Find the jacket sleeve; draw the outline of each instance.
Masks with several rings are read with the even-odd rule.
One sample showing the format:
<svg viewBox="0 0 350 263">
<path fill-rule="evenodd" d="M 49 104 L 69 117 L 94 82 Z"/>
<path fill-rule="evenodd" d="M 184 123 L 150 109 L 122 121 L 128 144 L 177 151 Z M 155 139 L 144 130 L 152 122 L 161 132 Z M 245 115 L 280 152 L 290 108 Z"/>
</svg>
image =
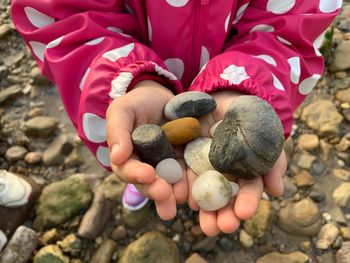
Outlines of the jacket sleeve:
<svg viewBox="0 0 350 263">
<path fill-rule="evenodd" d="M 303 100 L 312 90 L 323 73 L 324 69 L 324 61 L 319 49 L 322 43 L 325 32 L 339 11 L 342 4 L 342 0 L 312 0 L 308 1 L 288 0 L 283 1 L 273 0 L 253 0 L 239 7 L 236 17 L 233 21 L 232 30 L 238 33 L 229 39 L 223 53 L 211 59 L 197 76 L 190 89 L 211 92 L 223 89 L 231 89 L 261 97 L 272 105 L 281 119 L 284 129 L 286 138 L 290 135 L 293 119 L 293 113 Z"/>
<path fill-rule="evenodd" d="M 137 40 L 147 38 L 139 32 L 145 32 L 138 23 L 134 15 L 124 12 L 123 0 L 86 0 L 82 1 L 60 0 L 12 0 L 12 18 L 17 29 L 31 50 L 42 73 L 56 84 L 67 112 L 77 130 L 79 135 L 103 166 L 110 168 L 109 153 L 106 141 L 105 120 L 105 113 L 108 106 L 113 99 L 124 94 L 136 83 L 143 79 L 152 79 L 172 88 L 174 92 L 181 92 L 181 85 L 174 75 L 167 70 L 162 60 L 150 49 Z"/>
</svg>

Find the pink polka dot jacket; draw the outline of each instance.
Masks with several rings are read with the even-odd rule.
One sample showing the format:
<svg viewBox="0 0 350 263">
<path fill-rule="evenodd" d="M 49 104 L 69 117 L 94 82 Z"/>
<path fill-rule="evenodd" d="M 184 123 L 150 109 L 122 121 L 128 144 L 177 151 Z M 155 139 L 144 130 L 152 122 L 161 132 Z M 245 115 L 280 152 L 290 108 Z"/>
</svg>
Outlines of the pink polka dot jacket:
<svg viewBox="0 0 350 263">
<path fill-rule="evenodd" d="M 278 114 L 284 126 L 286 138 L 291 130 L 293 112 L 314 87 L 324 70 L 324 63 L 319 49 L 323 40 L 324 32 L 338 13 L 342 5 L 342 0 L 138 0 L 86 0 L 82 1 L 60 0 L 12 0 L 12 13 L 14 24 L 32 51 L 42 73 L 57 85 L 66 109 L 79 134 L 103 166 L 109 168 L 109 153 L 106 141 L 105 120 L 106 109 L 113 99 L 124 94 L 138 81 L 148 79 L 157 81 L 165 85 L 177 93 L 196 90 L 206 92 L 231 89 L 261 97 L 271 104 Z"/>
</svg>

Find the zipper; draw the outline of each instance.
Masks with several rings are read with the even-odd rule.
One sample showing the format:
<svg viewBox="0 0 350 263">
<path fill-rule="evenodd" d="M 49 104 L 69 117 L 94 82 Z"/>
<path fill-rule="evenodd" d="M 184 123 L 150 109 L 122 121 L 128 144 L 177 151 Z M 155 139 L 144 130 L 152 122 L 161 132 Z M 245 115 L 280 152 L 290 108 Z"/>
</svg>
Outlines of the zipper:
<svg viewBox="0 0 350 263">
<path fill-rule="evenodd" d="M 201 52 L 201 47 L 202 45 L 205 26 L 207 11 L 209 4 L 210 0 L 196 0 L 196 4 L 198 3 L 199 7 L 195 6 L 194 20 L 192 29 L 192 33 L 190 35 L 190 46 L 188 54 L 188 61 L 187 65 L 189 65 L 189 69 L 187 70 L 185 75 L 183 81 L 186 87 L 190 87 L 189 86 L 193 79 L 199 71 Z"/>
</svg>

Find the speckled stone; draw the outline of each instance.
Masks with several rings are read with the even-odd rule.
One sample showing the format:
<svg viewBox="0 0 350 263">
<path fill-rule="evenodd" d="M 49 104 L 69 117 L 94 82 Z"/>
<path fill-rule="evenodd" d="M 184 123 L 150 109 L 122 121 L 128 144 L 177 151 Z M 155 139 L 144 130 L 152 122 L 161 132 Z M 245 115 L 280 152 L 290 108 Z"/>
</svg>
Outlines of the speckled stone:
<svg viewBox="0 0 350 263">
<path fill-rule="evenodd" d="M 169 142 L 173 145 L 182 145 L 199 137 L 201 133 L 201 129 L 199 121 L 197 119 L 190 117 L 184 117 L 186 118 L 182 118 L 168 122 L 163 125 L 161 127 L 165 134 Z"/>
<path fill-rule="evenodd" d="M 184 117 L 193 117 L 197 118 L 205 115 L 215 110 L 217 105 L 215 99 L 210 95 L 202 92 L 196 91 L 189 92 L 185 92 L 178 95 L 169 100 L 164 109 L 164 113 L 167 119 L 172 120 Z"/>
<path fill-rule="evenodd" d="M 274 109 L 265 101 L 255 96 L 240 96 L 233 101 L 224 117 L 223 122 L 219 124 L 215 131 L 209 154 L 209 159 L 213 166 L 220 172 L 225 173 L 233 174 L 245 179 L 252 179 L 258 176 L 267 174 L 271 169 L 280 155 L 284 144 L 284 134 L 282 125 Z"/>
<path fill-rule="evenodd" d="M 147 125 L 142 125 L 138 127 L 133 131 L 132 136 L 132 141 L 141 160 L 153 166 L 155 166 L 161 161 L 168 158 L 175 158 L 175 154 L 171 145 L 167 139 L 163 131 L 159 126 L 151 124 L 145 124 Z"/>
</svg>

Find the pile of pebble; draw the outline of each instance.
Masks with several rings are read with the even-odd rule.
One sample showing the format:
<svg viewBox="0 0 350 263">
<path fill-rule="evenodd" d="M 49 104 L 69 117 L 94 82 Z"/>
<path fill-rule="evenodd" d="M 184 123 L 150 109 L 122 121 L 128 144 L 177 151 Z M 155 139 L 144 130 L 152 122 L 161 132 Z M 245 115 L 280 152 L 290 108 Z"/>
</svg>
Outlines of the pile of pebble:
<svg viewBox="0 0 350 263">
<path fill-rule="evenodd" d="M 175 158 L 174 146 L 185 145 L 184 158 L 187 165 L 199 176 L 194 183 L 192 189 L 192 196 L 203 210 L 210 211 L 215 211 L 227 205 L 231 198 L 237 194 L 240 189 L 234 178 L 252 179 L 269 172 L 281 153 L 284 141 L 282 124 L 272 107 L 266 101 L 254 96 L 240 96 L 233 101 L 223 119 L 211 127 L 210 132 L 212 138 L 203 137 L 201 133 L 201 125 L 197 118 L 202 117 L 214 111 L 217 106 L 215 99 L 208 94 L 196 91 L 181 93 L 169 100 L 164 109 L 164 115 L 170 121 L 161 126 L 150 124 L 141 125 L 132 132 L 132 140 L 141 160 L 155 167 L 157 174 L 171 184 L 178 182 L 183 176 L 182 167 Z"/>
</svg>

